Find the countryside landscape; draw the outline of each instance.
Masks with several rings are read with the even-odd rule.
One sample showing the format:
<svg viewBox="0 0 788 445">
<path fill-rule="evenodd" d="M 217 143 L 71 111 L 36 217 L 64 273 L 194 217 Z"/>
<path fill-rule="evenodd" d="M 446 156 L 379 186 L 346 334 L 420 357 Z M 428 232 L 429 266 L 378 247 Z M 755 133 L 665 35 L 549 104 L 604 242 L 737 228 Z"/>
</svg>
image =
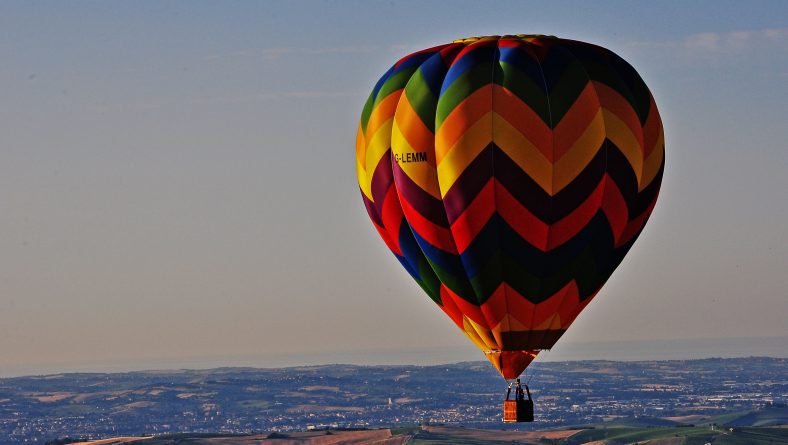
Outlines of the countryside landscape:
<svg viewBox="0 0 788 445">
<path fill-rule="evenodd" d="M 536 421 L 530 426 L 509 427 L 501 423 L 501 401 L 505 383 L 484 362 L 472 362 L 435 366 L 373 366 L 331 365 L 276 369 L 228 368 L 205 370 L 152 371 L 112 374 L 86 373 L 0 379 L 0 439 L 0 444 L 49 443 L 58 440 L 93 440 L 127 436 L 156 438 L 153 443 L 175 443 L 184 437 L 200 438 L 200 434 L 241 436 L 222 440 L 246 440 L 252 437 L 313 439 L 331 431 L 334 440 L 351 430 L 374 430 L 372 437 L 381 438 L 381 429 L 416 443 L 483 443 L 493 440 L 530 440 L 534 443 L 584 443 L 595 440 L 622 443 L 679 435 L 694 444 L 694 438 L 717 438 L 714 443 L 754 443 L 756 436 L 775 444 L 788 442 L 788 359 L 744 358 L 631 362 L 596 361 L 539 363 L 534 366 L 530 383 L 536 404 Z M 467 431 L 482 428 L 491 431 L 471 433 Z"/>
</svg>

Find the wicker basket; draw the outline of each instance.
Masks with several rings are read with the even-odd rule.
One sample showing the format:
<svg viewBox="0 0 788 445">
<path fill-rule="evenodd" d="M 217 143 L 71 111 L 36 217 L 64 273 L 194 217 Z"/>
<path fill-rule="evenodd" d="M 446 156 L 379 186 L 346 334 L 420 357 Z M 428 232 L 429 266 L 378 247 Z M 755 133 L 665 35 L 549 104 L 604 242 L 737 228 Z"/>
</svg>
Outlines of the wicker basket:
<svg viewBox="0 0 788 445">
<path fill-rule="evenodd" d="M 533 401 L 528 399 L 524 400 L 504 400 L 504 406 L 503 421 L 507 423 L 522 422 L 532 422 L 534 419 L 534 410 Z"/>
</svg>

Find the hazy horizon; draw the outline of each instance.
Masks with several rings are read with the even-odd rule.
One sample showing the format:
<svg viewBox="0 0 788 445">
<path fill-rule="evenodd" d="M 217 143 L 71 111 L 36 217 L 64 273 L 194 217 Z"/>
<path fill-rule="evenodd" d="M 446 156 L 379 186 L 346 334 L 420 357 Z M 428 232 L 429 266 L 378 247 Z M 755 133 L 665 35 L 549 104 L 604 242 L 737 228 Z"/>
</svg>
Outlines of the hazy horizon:
<svg viewBox="0 0 788 445">
<path fill-rule="evenodd" d="M 394 349 L 347 351 L 329 351 L 307 354 L 275 354 L 251 356 L 230 356 L 218 354 L 212 356 L 179 358 L 156 358 L 143 361 L 120 360 L 111 362 L 98 362 L 47 364 L 29 368 L 0 367 L 0 378 L 8 378 L 37 375 L 49 375 L 65 373 L 99 373 L 103 372 L 118 373 L 142 371 L 160 371 L 190 369 L 208 369 L 228 367 L 279 368 L 306 366 L 339 365 L 344 364 L 366 366 L 391 365 L 405 365 L 428 366 L 473 361 L 486 361 L 481 351 L 463 346 L 450 346 L 409 349 Z M 534 363 L 597 360 L 622 361 L 685 360 L 715 358 L 768 357 L 779 358 L 788 358 L 788 337 L 740 337 L 742 338 L 654 340 L 560 343 L 552 350 L 542 352 Z"/>
<path fill-rule="evenodd" d="M 231 2 L 0 2 L 0 182 L 0 373 L 99 363 L 148 363 L 210 357 L 250 357 L 359 351 L 406 351 L 447 348 L 481 359 L 481 354 L 406 274 L 370 225 L 355 181 L 354 142 L 362 105 L 379 76 L 402 55 L 462 37 L 493 34 L 540 33 L 592 42 L 615 51 L 635 67 L 651 89 L 665 124 L 666 162 L 662 193 L 648 225 L 618 270 L 558 344 L 555 352 L 579 343 L 688 341 L 708 339 L 788 337 L 788 149 L 788 2 L 564 2 L 476 2 Z"/>
</svg>

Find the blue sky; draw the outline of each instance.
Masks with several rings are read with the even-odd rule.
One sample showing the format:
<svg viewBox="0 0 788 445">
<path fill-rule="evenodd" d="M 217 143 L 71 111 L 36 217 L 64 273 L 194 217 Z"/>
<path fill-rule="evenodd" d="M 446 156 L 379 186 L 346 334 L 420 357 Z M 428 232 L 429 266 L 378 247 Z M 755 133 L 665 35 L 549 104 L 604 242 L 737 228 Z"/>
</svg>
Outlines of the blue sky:
<svg viewBox="0 0 788 445">
<path fill-rule="evenodd" d="M 662 196 L 645 232 L 598 298 L 578 320 L 562 342 L 787 336 L 788 169 L 788 2 L 406 2 L 75 2 L 3 2 L 0 6 L 0 156 L 0 369 L 50 369 L 80 363 L 280 354 L 302 354 L 467 346 L 471 358 L 477 352 L 403 272 L 369 225 L 355 183 L 353 146 L 359 113 L 370 88 L 390 64 L 409 52 L 465 36 L 513 33 L 544 33 L 605 45 L 629 61 L 652 89 L 665 122 L 667 163 Z"/>
</svg>

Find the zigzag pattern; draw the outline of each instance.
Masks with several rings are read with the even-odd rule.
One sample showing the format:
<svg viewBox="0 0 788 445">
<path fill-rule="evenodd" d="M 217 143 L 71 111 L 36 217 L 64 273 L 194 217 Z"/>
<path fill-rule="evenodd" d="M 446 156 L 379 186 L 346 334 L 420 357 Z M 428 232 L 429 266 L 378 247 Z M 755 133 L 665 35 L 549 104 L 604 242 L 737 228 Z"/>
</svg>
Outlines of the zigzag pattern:
<svg viewBox="0 0 788 445">
<path fill-rule="evenodd" d="M 525 356 L 491 359 L 505 375 L 519 374 L 538 351 L 551 348 L 618 266 L 642 230 L 657 200 L 664 164 L 664 138 L 660 117 L 650 92 L 633 68 L 611 51 L 590 44 L 552 37 L 523 35 L 466 39 L 413 54 L 401 60 L 379 80 L 363 111 L 357 141 L 357 166 L 359 182 L 370 217 L 388 246 L 427 293 L 480 348 L 487 351 L 522 351 Z"/>
</svg>

